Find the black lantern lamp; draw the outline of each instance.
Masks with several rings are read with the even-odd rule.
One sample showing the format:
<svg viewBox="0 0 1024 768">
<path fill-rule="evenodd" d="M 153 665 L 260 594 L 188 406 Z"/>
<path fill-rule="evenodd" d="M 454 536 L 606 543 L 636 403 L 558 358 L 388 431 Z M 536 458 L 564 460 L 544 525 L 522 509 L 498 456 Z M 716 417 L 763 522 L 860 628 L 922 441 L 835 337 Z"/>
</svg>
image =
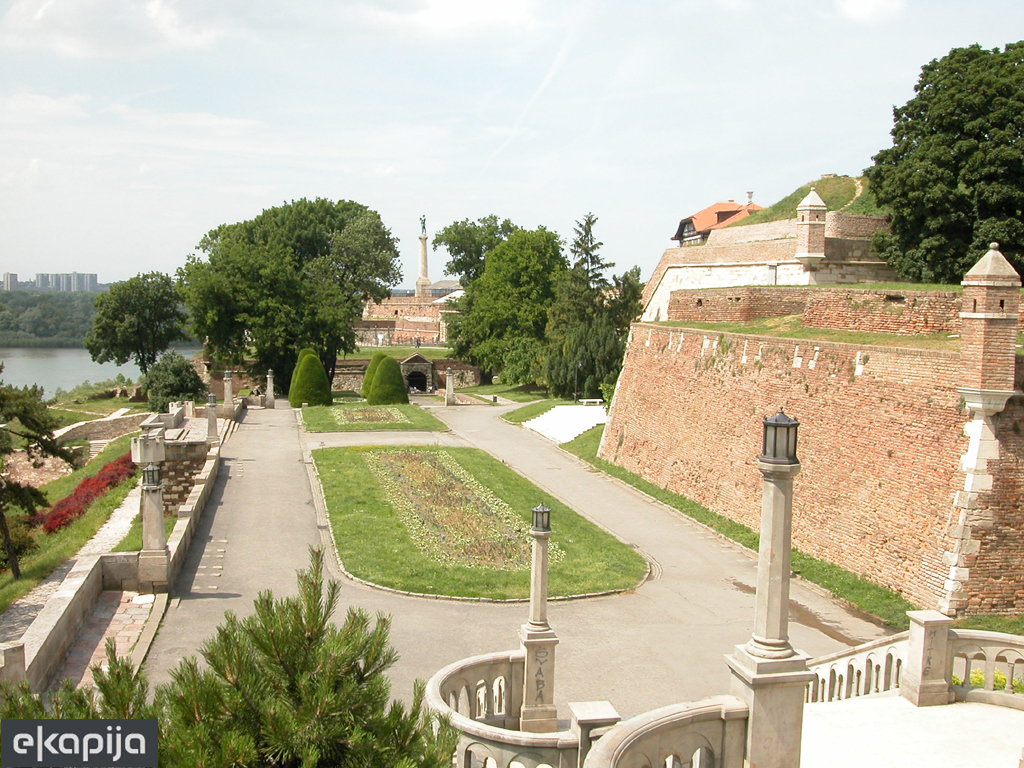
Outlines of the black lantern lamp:
<svg viewBox="0 0 1024 768">
<path fill-rule="evenodd" d="M 763 422 L 763 448 L 758 460 L 765 463 L 780 465 L 789 465 L 800 464 L 796 454 L 797 441 L 798 421 L 787 416 L 780 407 L 779 412 L 771 417 L 764 417 Z"/>
<path fill-rule="evenodd" d="M 542 503 L 532 510 L 532 530 L 538 532 L 550 532 L 550 516 L 551 510 Z"/>
<path fill-rule="evenodd" d="M 158 487 L 160 484 L 160 475 L 159 468 L 153 463 L 151 463 L 143 469 L 143 485 L 150 487 Z"/>
<path fill-rule="evenodd" d="M 216 407 L 217 403 L 216 398 L 213 392 L 209 392 L 207 400 L 207 406 L 212 407 Z"/>
</svg>

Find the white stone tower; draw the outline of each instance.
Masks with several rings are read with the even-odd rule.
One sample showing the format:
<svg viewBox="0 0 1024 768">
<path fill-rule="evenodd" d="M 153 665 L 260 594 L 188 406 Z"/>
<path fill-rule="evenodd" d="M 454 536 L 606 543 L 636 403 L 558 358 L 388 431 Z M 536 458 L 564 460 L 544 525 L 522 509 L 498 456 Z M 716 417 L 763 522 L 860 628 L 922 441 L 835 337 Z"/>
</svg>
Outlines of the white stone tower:
<svg viewBox="0 0 1024 768">
<path fill-rule="evenodd" d="M 808 282 L 812 284 L 816 282 L 814 273 L 825 258 L 825 229 L 827 206 L 812 186 L 811 192 L 797 206 L 797 245 L 795 257 L 804 267 L 809 276 Z"/>
</svg>

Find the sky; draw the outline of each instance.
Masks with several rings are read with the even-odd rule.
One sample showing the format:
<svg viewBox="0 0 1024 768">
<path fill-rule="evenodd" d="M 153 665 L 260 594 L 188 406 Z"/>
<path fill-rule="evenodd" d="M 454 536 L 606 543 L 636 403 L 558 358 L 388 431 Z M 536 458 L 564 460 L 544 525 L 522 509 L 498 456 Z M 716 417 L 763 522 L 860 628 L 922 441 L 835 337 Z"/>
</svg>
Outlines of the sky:
<svg viewBox="0 0 1024 768">
<path fill-rule="evenodd" d="M 1018 0 L 498 0 L 299 0 L 0 0 L 0 273 L 96 272 L 104 283 L 152 270 L 174 273 L 206 232 L 297 198 L 351 199 L 375 209 L 400 242 L 405 287 L 417 278 L 421 214 L 431 235 L 451 222 L 494 214 L 527 228 L 546 226 L 571 242 L 575 222 L 592 211 L 604 258 L 616 263 L 616 273 L 638 264 L 648 278 L 682 218 L 718 201 L 747 198 L 765 206 L 825 173 L 858 175 L 889 142 L 893 108 L 911 98 L 921 66 L 955 48 L 977 43 L 990 49 L 1024 38 L 1024 4 Z M 441 248 L 430 255 L 430 278 L 440 280 L 447 256 Z"/>
</svg>

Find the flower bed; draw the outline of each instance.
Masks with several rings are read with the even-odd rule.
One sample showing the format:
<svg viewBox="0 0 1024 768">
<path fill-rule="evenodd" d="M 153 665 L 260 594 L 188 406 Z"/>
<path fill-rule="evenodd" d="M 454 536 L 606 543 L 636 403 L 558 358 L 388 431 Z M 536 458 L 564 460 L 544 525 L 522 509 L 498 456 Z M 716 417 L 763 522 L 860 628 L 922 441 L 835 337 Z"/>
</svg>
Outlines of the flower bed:
<svg viewBox="0 0 1024 768">
<path fill-rule="evenodd" d="M 409 418 L 397 408 L 385 406 L 374 406 L 376 407 L 348 408 L 332 408 L 331 415 L 339 425 L 356 424 L 372 424 L 411 423 Z"/>
<path fill-rule="evenodd" d="M 414 449 L 377 449 L 365 453 L 366 463 L 384 490 L 388 501 L 399 514 L 417 548 L 435 562 L 510 570 L 524 570 L 530 567 L 531 543 L 526 522 L 506 503 L 497 497 L 475 479 L 445 451 L 428 452 Z M 559 561 L 565 553 L 553 541 L 549 548 L 549 560 Z"/>
<path fill-rule="evenodd" d="M 95 476 L 84 478 L 69 496 L 56 503 L 45 513 L 35 516 L 32 521 L 35 525 L 41 524 L 45 532 L 50 534 L 68 525 L 83 514 L 92 502 L 135 473 L 136 465 L 132 462 L 130 453 L 126 453 L 103 467 Z"/>
</svg>

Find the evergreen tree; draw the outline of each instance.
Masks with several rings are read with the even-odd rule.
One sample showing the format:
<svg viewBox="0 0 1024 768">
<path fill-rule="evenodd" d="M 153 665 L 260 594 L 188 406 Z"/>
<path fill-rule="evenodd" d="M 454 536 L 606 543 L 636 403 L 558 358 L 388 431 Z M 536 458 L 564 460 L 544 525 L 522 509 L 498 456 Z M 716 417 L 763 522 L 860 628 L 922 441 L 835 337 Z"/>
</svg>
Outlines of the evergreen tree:
<svg viewBox="0 0 1024 768">
<path fill-rule="evenodd" d="M 294 408 L 299 408 L 304 403 L 311 406 L 316 405 L 332 405 L 333 397 L 325 369 L 317 355 L 313 354 L 303 356 L 294 374 L 294 385 L 290 394 L 289 403 Z"/>
<path fill-rule="evenodd" d="M 409 400 L 405 382 L 398 361 L 393 357 L 385 356 L 380 361 L 376 369 L 368 392 L 367 401 L 370 405 L 407 404 Z"/>
<path fill-rule="evenodd" d="M 371 385 L 377 369 L 381 361 L 389 355 L 381 351 L 376 351 L 372 357 L 366 369 L 362 383 L 360 393 L 363 398 L 368 398 Z"/>
</svg>

